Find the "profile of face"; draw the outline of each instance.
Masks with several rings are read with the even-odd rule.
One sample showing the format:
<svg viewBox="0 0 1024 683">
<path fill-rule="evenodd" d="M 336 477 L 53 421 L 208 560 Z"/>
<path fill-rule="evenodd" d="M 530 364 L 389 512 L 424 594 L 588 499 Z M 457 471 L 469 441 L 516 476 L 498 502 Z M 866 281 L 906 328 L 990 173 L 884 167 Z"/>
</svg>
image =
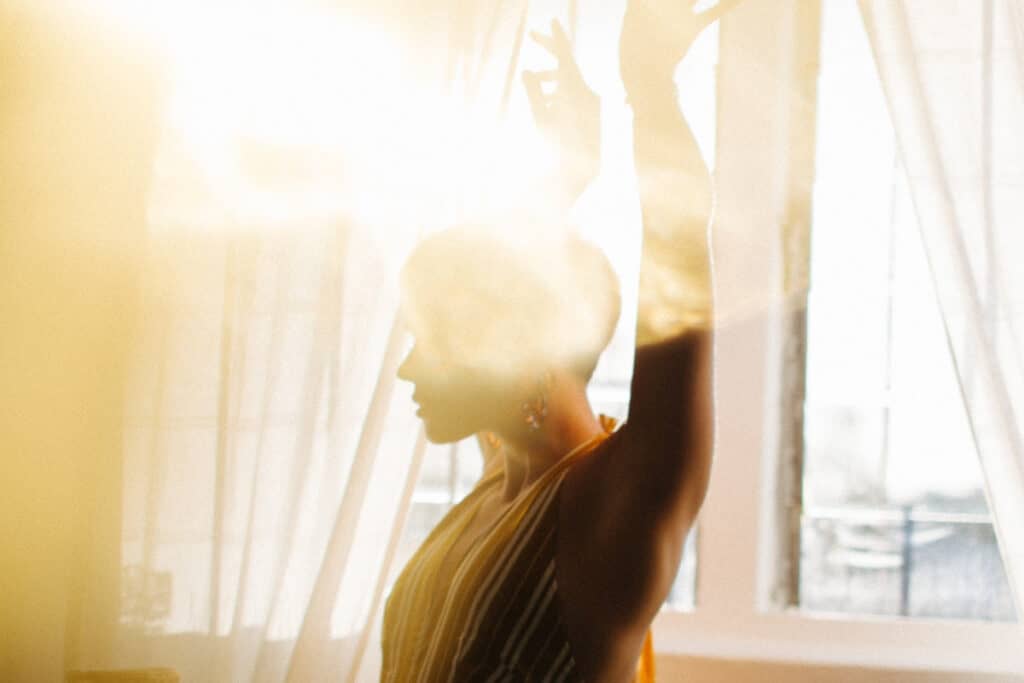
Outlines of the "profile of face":
<svg viewBox="0 0 1024 683">
<path fill-rule="evenodd" d="M 484 430 L 493 429 L 511 408 L 506 405 L 509 392 L 501 389 L 499 381 L 480 369 L 468 366 L 433 342 L 429 335 L 422 334 L 415 336 L 414 344 L 398 370 L 398 378 L 414 384 L 413 399 L 418 406 L 417 414 L 423 422 L 427 437 L 433 443 L 452 443 Z"/>
<path fill-rule="evenodd" d="M 437 443 L 453 442 L 485 430 L 500 431 L 520 423 L 523 398 L 535 390 L 537 377 L 547 370 L 566 369 L 588 380 L 599 355 L 609 341 L 618 317 L 618 282 L 601 251 L 577 237 L 538 243 L 511 242 L 473 228 L 456 228 L 429 237 L 412 253 L 402 272 L 402 317 L 416 342 L 397 373 L 399 378 L 415 384 L 413 395 L 429 439 Z"/>
</svg>

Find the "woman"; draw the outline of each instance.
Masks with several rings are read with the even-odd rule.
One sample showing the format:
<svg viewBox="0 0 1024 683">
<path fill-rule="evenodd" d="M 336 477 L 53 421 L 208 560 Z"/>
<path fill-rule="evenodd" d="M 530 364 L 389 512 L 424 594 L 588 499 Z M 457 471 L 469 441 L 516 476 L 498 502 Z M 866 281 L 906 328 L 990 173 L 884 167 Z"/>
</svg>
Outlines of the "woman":
<svg viewBox="0 0 1024 683">
<path fill-rule="evenodd" d="M 634 115 L 634 152 L 644 224 L 637 346 L 628 419 L 617 432 L 593 413 L 586 399 L 586 382 L 618 316 L 613 276 L 598 253 L 578 240 L 555 240 L 545 245 L 497 244 L 465 229 L 430 239 L 412 256 L 404 274 L 405 308 L 416 342 L 398 376 L 412 382 L 429 439 L 447 443 L 484 431 L 499 447 L 504 465 L 496 468 L 440 523 L 406 567 L 389 598 L 384 625 L 383 681 L 622 681 L 650 679 L 648 629 L 673 583 L 685 538 L 704 498 L 710 468 L 712 436 L 710 290 L 706 228 L 711 210 L 710 178 L 677 104 L 672 73 L 700 31 L 726 10 L 722 5 L 701 14 L 654 0 L 629 0 L 620 42 L 620 69 Z M 535 36 L 559 61 L 555 73 L 527 75 L 526 82 L 538 123 L 555 131 L 566 145 L 566 159 L 585 159 L 576 143 L 596 129 L 594 99 L 578 75 L 567 40 L 556 23 L 551 36 Z M 556 80 L 556 93 L 545 97 L 538 84 L 543 77 Z"/>
</svg>

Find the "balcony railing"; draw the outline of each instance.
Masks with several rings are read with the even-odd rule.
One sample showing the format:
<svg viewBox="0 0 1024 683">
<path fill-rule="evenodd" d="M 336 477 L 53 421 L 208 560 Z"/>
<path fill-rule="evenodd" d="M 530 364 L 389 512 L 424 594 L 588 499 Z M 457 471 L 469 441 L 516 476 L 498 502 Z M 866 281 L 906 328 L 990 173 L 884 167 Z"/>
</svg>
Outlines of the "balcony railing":
<svg viewBox="0 0 1024 683">
<path fill-rule="evenodd" d="M 962 618 L 1009 621 L 1016 618 L 991 519 L 987 514 L 935 511 L 912 506 L 893 508 L 833 507 L 817 506 L 804 509 L 801 532 L 800 606 L 806 610 L 932 618 Z"/>
</svg>

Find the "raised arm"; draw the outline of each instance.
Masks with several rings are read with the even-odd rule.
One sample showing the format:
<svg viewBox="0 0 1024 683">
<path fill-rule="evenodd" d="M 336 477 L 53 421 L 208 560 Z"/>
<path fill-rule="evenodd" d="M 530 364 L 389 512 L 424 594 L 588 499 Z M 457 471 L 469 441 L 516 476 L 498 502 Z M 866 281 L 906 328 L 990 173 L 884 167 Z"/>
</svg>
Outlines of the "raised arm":
<svg viewBox="0 0 1024 683">
<path fill-rule="evenodd" d="M 713 203 L 710 175 L 692 133 L 678 105 L 673 76 L 677 66 L 701 31 L 728 7 L 721 5 L 699 15 L 680 0 L 629 0 L 620 41 L 620 70 L 634 116 L 634 158 L 643 217 L 643 241 L 638 308 L 637 345 L 629 415 L 622 436 L 638 466 L 639 477 L 651 479 L 639 488 L 651 489 L 641 511 L 667 523 L 659 526 L 682 541 L 703 499 L 710 469 L 713 423 L 711 392 L 711 337 L 712 305 L 708 235 Z"/>
<path fill-rule="evenodd" d="M 568 564 L 573 553 L 583 558 L 579 567 L 567 566 L 567 578 L 574 582 L 568 602 L 581 606 L 579 612 L 570 611 L 570 629 L 586 635 L 595 629 L 587 624 L 602 624 L 603 638 L 635 648 L 666 596 L 677 571 L 683 543 L 705 496 L 710 470 L 713 432 L 712 385 L 711 291 L 708 231 L 712 208 L 711 179 L 693 136 L 678 106 L 673 78 L 676 67 L 698 34 L 727 7 L 714 8 L 713 14 L 696 14 L 682 0 L 629 0 L 620 43 L 621 74 L 634 115 L 634 156 L 643 216 L 643 245 L 638 308 L 637 345 L 629 415 L 625 424 L 606 446 L 572 472 L 566 482 L 564 507 L 569 549 L 563 552 Z"/>
</svg>

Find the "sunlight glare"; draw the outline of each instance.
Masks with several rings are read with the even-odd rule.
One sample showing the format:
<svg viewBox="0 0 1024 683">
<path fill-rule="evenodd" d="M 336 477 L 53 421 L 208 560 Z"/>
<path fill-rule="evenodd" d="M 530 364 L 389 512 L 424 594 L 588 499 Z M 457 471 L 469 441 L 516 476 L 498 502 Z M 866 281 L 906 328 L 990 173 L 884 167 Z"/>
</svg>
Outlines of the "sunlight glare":
<svg viewBox="0 0 1024 683">
<path fill-rule="evenodd" d="M 245 6 L 198 2 L 152 3 L 144 10 L 126 0 L 105 0 L 99 4 L 121 24 L 148 37 L 164 59 L 170 91 L 167 120 L 171 138 L 194 163 L 232 225 L 252 227 L 282 226 L 342 213 L 383 226 L 408 227 L 410 222 L 442 225 L 468 210 L 485 208 L 498 213 L 519 204 L 532 179 L 553 162 L 525 111 L 499 122 L 493 113 L 476 111 L 455 86 L 444 96 L 439 83 L 414 78 L 415 49 L 401 43 L 388 27 L 336 10 L 281 6 Z"/>
</svg>

